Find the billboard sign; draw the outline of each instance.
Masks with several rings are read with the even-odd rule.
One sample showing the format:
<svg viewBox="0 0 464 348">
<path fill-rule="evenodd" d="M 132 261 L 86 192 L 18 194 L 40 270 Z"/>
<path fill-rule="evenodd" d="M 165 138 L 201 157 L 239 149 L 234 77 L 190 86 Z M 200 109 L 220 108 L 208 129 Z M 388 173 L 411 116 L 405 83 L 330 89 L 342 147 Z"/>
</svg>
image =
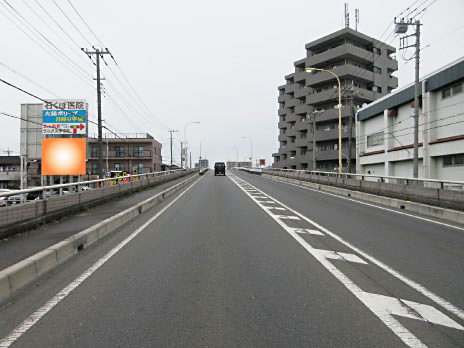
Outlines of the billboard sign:
<svg viewBox="0 0 464 348">
<path fill-rule="evenodd" d="M 42 138 L 42 175 L 85 175 L 86 171 L 86 138 Z"/>
<path fill-rule="evenodd" d="M 87 113 L 85 100 L 51 100 L 43 103 L 42 120 L 43 127 L 42 128 L 42 134 L 59 134 L 70 135 L 74 134 L 87 135 Z"/>
</svg>

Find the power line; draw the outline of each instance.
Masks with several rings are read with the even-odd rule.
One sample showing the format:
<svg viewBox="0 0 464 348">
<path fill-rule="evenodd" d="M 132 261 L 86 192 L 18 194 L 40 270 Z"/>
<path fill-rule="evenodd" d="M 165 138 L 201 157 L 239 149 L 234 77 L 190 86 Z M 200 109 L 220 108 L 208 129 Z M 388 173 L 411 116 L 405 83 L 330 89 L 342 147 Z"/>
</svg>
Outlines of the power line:
<svg viewBox="0 0 464 348">
<path fill-rule="evenodd" d="M 90 83 L 81 77 L 77 72 L 73 70 L 67 65 L 60 60 L 54 55 L 50 53 L 50 51 L 45 48 L 25 31 L 2 11 L 0 9 L 0 13 L 4 15 L 8 20 L 20 30 L 36 44 L 49 55 L 66 69 L 76 76 L 82 81 L 88 85 L 92 86 L 93 87 Z"/>
<path fill-rule="evenodd" d="M 87 24 L 83 18 L 79 13 L 70 0 L 68 0 L 69 3 L 73 9 L 79 17 L 89 30 L 94 36 L 101 45 L 102 47 L 106 47 L 105 46 L 96 35 L 92 30 Z"/>
<path fill-rule="evenodd" d="M 61 12 L 66 18 L 69 22 L 76 30 L 84 39 L 85 40 L 86 40 L 89 45 L 89 46 L 93 46 L 92 45 L 89 40 L 85 37 L 75 25 L 74 23 L 66 14 L 60 7 L 56 2 L 57 1 L 53 0 L 53 2 Z"/>
<path fill-rule="evenodd" d="M 68 61 L 78 69 L 89 76 L 88 72 L 83 69 L 82 67 L 77 64 L 71 59 L 54 44 L 44 35 L 33 25 L 28 22 L 20 13 L 5 0 L 4 0 L 8 7 L 2 4 L 6 9 L 10 11 L 23 25 L 34 34 L 35 30 L 36 36 L 45 43 L 57 52 L 64 58 Z M 29 28 L 32 28 L 34 31 L 33 31 Z M 11 10 L 8 9 L 10 6 Z M 16 12 L 17 16 L 14 14 Z M 13 13 L 11 11 L 15 11 Z"/>
<path fill-rule="evenodd" d="M 28 8 L 35 14 L 35 16 L 39 18 L 56 36 L 73 52 L 83 61 L 87 64 L 88 61 L 83 58 L 66 40 L 62 38 L 62 36 L 57 33 L 50 24 L 46 21 L 28 4 L 26 0 L 22 0 Z M 53 24 L 58 24 L 56 23 L 55 23 Z M 61 27 L 60 28 L 63 30 Z"/>
<path fill-rule="evenodd" d="M 56 95 L 56 94 L 44 87 L 34 81 L 22 74 L 12 68 L 1 62 L 0 61 L 0 65 L 1 65 L 7 69 L 23 78 L 28 81 L 40 88 L 56 97 L 56 98 L 60 98 L 60 97 Z"/>
</svg>

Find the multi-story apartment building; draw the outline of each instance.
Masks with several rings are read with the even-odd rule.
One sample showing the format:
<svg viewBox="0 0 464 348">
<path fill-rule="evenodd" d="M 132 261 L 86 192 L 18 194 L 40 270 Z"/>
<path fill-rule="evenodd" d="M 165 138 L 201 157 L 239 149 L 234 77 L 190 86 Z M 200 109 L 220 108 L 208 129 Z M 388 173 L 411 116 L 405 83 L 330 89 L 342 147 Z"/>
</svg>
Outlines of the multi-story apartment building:
<svg viewBox="0 0 464 348">
<path fill-rule="evenodd" d="M 137 174 L 141 174 L 159 171 L 161 171 L 162 158 L 161 153 L 162 145 L 149 134 L 145 133 L 141 134 L 103 134 L 103 150 L 104 168 L 108 171 L 124 171 L 129 173 L 133 173 L 135 168 Z M 87 173 L 91 175 L 97 174 L 98 166 L 98 138 L 95 136 L 89 136 L 88 141 L 88 150 Z"/>
<path fill-rule="evenodd" d="M 285 76 L 286 84 L 278 87 L 279 145 L 278 153 L 273 154 L 274 159 L 273 168 L 311 169 L 332 171 L 338 169 L 338 123 L 339 113 L 337 80 L 333 75 L 325 71 L 315 71 L 309 74 L 305 69 L 312 67 L 331 71 L 340 78 L 342 89 L 342 152 L 344 170 L 347 170 L 347 163 L 351 162 L 350 170 L 355 171 L 355 134 L 354 115 L 356 109 L 385 95 L 398 86 L 398 80 L 392 74 L 399 66 L 393 56 L 396 51 L 394 47 L 349 28 L 345 28 L 306 45 L 306 58 L 294 62 L 295 72 Z"/>
</svg>

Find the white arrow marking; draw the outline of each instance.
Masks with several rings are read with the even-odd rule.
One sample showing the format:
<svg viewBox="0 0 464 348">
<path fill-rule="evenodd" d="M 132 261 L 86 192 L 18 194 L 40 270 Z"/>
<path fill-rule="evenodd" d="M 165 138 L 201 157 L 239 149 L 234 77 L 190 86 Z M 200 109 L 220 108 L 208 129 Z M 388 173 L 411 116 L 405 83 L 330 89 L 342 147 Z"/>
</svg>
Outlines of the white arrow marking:
<svg viewBox="0 0 464 348">
<path fill-rule="evenodd" d="M 324 235 L 323 233 L 317 230 L 312 229 L 296 228 L 295 227 L 294 232 L 302 234 L 320 235 Z"/>
<path fill-rule="evenodd" d="M 327 259 L 342 260 L 358 263 L 364 264 L 368 264 L 367 263 L 356 255 L 348 253 L 337 252 L 329 250 L 317 249 L 313 249 L 313 252 Z"/>
<path fill-rule="evenodd" d="M 464 327 L 459 324 L 432 306 L 418 303 L 412 301 L 400 299 L 372 293 L 365 292 L 358 296 L 364 304 L 373 310 L 377 315 L 386 316 L 395 315 L 419 320 L 452 328 L 460 330 L 464 330 Z"/>
<path fill-rule="evenodd" d="M 279 215 L 273 215 L 274 218 L 284 219 L 291 220 L 300 220 L 300 218 L 296 216 Z"/>
</svg>

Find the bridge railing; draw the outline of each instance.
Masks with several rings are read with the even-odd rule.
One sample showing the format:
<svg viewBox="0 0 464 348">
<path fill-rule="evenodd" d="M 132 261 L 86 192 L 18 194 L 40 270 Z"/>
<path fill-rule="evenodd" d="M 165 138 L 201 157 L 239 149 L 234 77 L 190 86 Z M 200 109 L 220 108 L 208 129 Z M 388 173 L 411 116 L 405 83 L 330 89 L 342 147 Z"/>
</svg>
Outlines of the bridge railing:
<svg viewBox="0 0 464 348">
<path fill-rule="evenodd" d="M 250 172 L 263 175 L 271 175 L 276 177 L 287 178 L 283 180 L 296 180 L 314 183 L 315 188 L 319 185 L 327 185 L 379 195 L 394 198 L 448 208 L 464 211 L 464 181 L 430 179 L 376 175 L 368 174 L 344 173 L 340 174 L 333 172 L 315 171 L 271 168 L 265 169 L 253 168 L 252 170 L 241 168 Z"/>
</svg>

